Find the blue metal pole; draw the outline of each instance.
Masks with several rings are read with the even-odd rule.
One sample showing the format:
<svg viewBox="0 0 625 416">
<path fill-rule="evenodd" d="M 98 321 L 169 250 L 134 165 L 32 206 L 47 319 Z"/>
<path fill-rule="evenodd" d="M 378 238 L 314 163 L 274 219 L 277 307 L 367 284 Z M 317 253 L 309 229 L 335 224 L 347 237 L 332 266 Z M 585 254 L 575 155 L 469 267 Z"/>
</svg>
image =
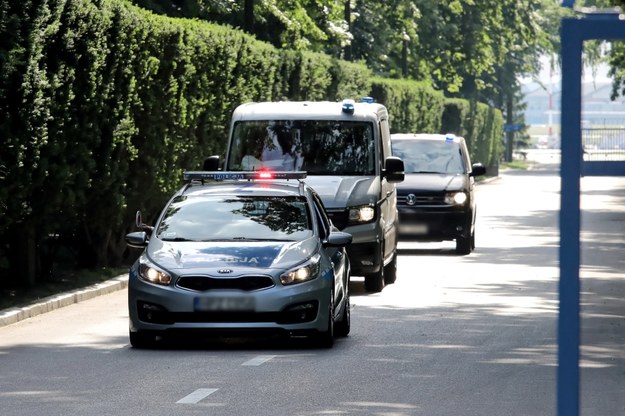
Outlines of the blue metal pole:
<svg viewBox="0 0 625 416">
<path fill-rule="evenodd" d="M 560 270 L 559 290 L 560 296 L 558 330 L 557 408 L 559 416 L 579 416 L 579 359 L 580 337 L 580 284 L 579 277 L 580 255 L 580 178 L 582 158 L 581 141 L 581 81 L 582 73 L 581 54 L 583 46 L 577 19 L 563 19 L 561 29 L 562 83 L 561 108 L 561 197 L 560 220 L 560 252 L 559 256 Z"/>
</svg>

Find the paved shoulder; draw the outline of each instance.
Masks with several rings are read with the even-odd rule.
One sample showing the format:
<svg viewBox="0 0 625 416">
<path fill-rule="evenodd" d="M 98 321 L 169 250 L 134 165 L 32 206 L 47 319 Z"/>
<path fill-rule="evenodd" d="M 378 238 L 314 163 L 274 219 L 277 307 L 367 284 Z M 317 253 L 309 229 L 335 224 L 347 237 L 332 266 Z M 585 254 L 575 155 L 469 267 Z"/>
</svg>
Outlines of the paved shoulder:
<svg viewBox="0 0 625 416">
<path fill-rule="evenodd" d="M 24 307 L 16 307 L 3 310 L 0 310 L 0 327 L 11 324 L 63 307 L 80 302 L 102 295 L 127 288 L 128 282 L 128 275 L 124 274 L 100 283 L 95 284 L 84 288 L 51 296 L 37 301 Z"/>
</svg>

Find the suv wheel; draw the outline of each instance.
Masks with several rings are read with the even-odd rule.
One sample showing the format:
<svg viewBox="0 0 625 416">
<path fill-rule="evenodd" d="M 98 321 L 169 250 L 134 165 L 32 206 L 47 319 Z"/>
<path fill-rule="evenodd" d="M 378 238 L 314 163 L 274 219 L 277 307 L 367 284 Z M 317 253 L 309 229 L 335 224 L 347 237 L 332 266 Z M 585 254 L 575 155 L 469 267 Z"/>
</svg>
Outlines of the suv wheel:
<svg viewBox="0 0 625 416">
<path fill-rule="evenodd" d="M 471 253 L 472 249 L 472 238 L 470 237 L 459 237 L 457 238 L 456 239 L 456 253 L 462 255 L 467 255 Z"/>
</svg>

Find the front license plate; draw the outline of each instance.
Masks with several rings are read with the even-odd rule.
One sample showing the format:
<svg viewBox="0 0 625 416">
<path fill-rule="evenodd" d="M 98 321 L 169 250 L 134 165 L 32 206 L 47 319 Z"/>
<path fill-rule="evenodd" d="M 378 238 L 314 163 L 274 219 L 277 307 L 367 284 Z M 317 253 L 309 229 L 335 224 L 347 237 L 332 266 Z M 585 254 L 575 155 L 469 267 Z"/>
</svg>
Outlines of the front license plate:
<svg viewBox="0 0 625 416">
<path fill-rule="evenodd" d="M 223 296 L 221 297 L 196 297 L 194 300 L 194 307 L 196 311 L 208 312 L 223 311 L 255 311 L 255 301 L 253 297 L 245 296 Z"/>
<path fill-rule="evenodd" d="M 410 224 L 402 226 L 402 229 L 409 233 L 414 234 L 427 234 L 428 230 L 427 225 L 425 224 Z"/>
</svg>

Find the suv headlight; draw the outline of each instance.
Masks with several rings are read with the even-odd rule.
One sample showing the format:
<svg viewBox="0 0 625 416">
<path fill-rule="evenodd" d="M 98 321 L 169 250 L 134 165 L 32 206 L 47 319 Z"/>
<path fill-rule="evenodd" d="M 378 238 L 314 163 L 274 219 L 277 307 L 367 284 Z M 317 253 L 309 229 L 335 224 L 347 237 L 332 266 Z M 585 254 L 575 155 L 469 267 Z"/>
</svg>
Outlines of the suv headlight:
<svg viewBox="0 0 625 416">
<path fill-rule="evenodd" d="M 319 273 L 321 255 L 316 254 L 301 265 L 286 272 L 280 276 L 280 280 L 283 285 L 289 285 L 309 281 L 315 279 Z"/>
<path fill-rule="evenodd" d="M 376 214 L 375 207 L 368 205 L 364 205 L 366 206 L 353 207 L 349 209 L 348 225 L 356 225 L 371 222 L 375 220 Z"/>
<path fill-rule="evenodd" d="M 169 285 L 172 279 L 170 274 L 157 268 L 153 265 L 151 263 L 142 261 L 139 266 L 139 277 L 142 279 L 151 283 L 162 285 Z"/>
<path fill-rule="evenodd" d="M 449 205 L 463 205 L 467 200 L 467 194 L 464 192 L 455 192 L 453 193 L 447 193 L 445 197 L 445 203 Z"/>
</svg>

